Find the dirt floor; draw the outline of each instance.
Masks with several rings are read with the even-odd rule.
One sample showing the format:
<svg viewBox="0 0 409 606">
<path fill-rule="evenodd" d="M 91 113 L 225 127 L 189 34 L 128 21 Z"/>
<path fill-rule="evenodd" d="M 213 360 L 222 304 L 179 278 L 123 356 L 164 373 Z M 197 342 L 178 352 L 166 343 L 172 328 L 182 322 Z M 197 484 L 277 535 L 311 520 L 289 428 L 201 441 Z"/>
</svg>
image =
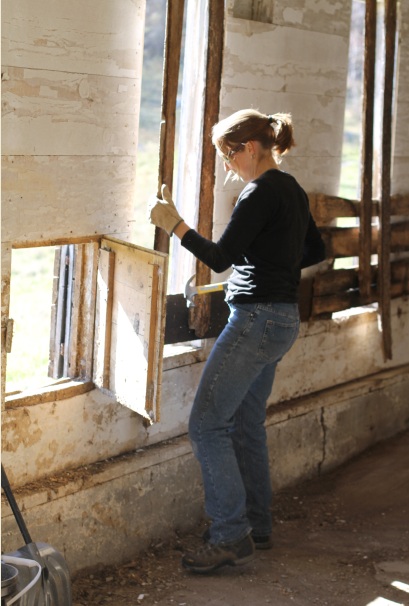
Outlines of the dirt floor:
<svg viewBox="0 0 409 606">
<path fill-rule="evenodd" d="M 273 511 L 275 547 L 269 551 L 258 551 L 255 561 L 240 567 L 225 567 L 210 575 L 196 575 L 183 570 L 180 564 L 181 553 L 193 545 L 200 545 L 204 526 L 197 528 L 193 535 L 176 537 L 169 543 L 154 546 L 136 560 L 114 569 L 95 571 L 76 578 L 73 584 L 74 597 L 73 606 L 90 606 L 108 604 L 116 606 L 154 606 L 258 606 L 263 604 L 304 606 L 315 605 L 326 606 L 382 606 L 409 605 L 409 432 L 378 445 L 339 469 L 321 478 L 276 494 Z"/>
</svg>

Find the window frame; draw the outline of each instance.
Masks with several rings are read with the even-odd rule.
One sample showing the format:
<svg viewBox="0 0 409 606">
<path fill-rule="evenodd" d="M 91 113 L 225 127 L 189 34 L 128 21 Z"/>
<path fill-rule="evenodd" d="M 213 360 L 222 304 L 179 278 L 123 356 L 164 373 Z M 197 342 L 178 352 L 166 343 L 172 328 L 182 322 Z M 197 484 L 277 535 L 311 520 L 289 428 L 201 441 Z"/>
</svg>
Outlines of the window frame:
<svg viewBox="0 0 409 606">
<path fill-rule="evenodd" d="M 69 369 L 68 376 L 50 382 L 42 387 L 5 395 L 6 408 L 62 399 L 85 393 L 95 387 L 141 415 L 147 424 L 159 420 L 164 340 L 164 331 L 168 256 L 110 236 L 103 236 L 96 239 L 92 238 L 63 244 L 74 244 L 76 251 L 76 261 L 72 271 L 73 288 L 70 336 Z M 144 321 L 133 331 L 127 332 L 127 340 L 122 339 L 119 350 L 110 340 L 101 339 L 101 310 L 103 306 L 104 289 L 111 297 L 111 304 L 123 308 L 119 290 L 125 279 L 122 272 L 122 282 L 115 280 L 114 276 L 120 265 L 126 263 L 125 273 L 130 273 L 133 263 L 132 280 L 128 284 L 128 290 L 133 296 L 129 313 L 140 316 L 145 313 Z M 145 389 L 133 390 L 133 400 L 127 391 L 127 397 L 117 397 L 118 383 L 113 389 L 113 380 L 109 373 L 110 364 L 115 374 L 116 353 L 123 360 L 128 356 L 129 340 L 133 337 L 143 343 L 139 362 L 142 366 L 139 385 L 142 385 L 141 373 L 147 372 Z M 112 251 L 113 259 L 112 272 L 107 280 L 102 276 L 101 251 L 107 254 Z M 115 320 L 119 326 L 118 316 L 111 315 L 104 318 L 109 324 L 109 333 Z M 108 365 L 108 375 L 97 371 L 101 364 Z M 51 246 L 62 246 L 61 242 L 46 243 Z M 138 360 L 132 360 L 136 366 Z"/>
</svg>

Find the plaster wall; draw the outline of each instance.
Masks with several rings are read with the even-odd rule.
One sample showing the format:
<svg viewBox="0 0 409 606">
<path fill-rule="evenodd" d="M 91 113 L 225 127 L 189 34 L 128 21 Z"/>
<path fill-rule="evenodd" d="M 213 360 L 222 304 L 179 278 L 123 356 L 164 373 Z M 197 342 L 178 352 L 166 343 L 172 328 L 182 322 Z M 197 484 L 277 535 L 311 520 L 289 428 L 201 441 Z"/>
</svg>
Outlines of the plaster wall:
<svg viewBox="0 0 409 606">
<path fill-rule="evenodd" d="M 2 419 L 2 460 L 9 472 L 13 485 L 19 486 L 65 470 L 92 463 L 166 441 L 186 433 L 189 414 L 206 355 L 204 351 L 194 349 L 175 358 L 166 358 L 163 376 L 161 408 L 161 421 L 147 428 L 142 424 L 140 416 L 115 402 L 97 389 L 80 396 L 23 406 L 18 405 L 19 400 L 10 399 Z M 328 320 L 302 325 L 300 335 L 294 347 L 279 365 L 273 391 L 269 399 L 269 408 L 273 410 L 282 403 L 295 401 L 301 397 L 320 397 L 321 393 L 334 386 L 346 384 L 367 376 L 374 376 L 381 371 L 409 364 L 409 307 L 407 302 L 401 300 L 393 302 L 392 315 L 394 358 L 386 364 L 383 360 L 376 312 L 372 311 L 334 321 Z M 406 401 L 402 401 L 402 423 L 409 412 L 409 393 Z"/>
</svg>

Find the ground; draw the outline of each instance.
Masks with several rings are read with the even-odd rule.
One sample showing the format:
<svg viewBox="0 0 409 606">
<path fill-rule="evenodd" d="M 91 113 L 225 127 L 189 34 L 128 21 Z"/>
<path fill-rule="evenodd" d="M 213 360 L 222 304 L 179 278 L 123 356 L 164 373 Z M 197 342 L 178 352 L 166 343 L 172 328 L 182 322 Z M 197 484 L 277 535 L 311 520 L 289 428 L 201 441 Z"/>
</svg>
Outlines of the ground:
<svg viewBox="0 0 409 606">
<path fill-rule="evenodd" d="M 210 575 L 196 575 L 183 570 L 180 564 L 181 555 L 185 549 L 200 544 L 204 525 L 188 536 L 175 536 L 172 541 L 154 546 L 135 560 L 119 567 L 89 571 L 75 578 L 73 584 L 73 606 L 92 606 L 96 605 L 131 606 L 252 606 L 266 604 L 304 606 L 384 606 L 409 605 L 409 432 L 377 445 L 342 467 L 320 478 L 286 490 L 276 495 L 273 508 L 274 526 L 274 547 L 269 551 L 257 551 L 257 558 L 249 564 L 239 567 L 225 567 Z"/>
</svg>

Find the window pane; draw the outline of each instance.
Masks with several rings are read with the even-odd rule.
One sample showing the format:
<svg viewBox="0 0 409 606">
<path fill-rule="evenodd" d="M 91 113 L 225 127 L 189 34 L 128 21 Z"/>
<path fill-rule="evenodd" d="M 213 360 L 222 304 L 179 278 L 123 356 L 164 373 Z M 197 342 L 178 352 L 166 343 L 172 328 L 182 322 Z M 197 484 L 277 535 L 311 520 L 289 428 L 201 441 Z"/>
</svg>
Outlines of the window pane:
<svg viewBox="0 0 409 606">
<path fill-rule="evenodd" d="M 152 248 L 154 240 L 154 227 L 149 225 L 147 221 L 147 201 L 152 194 L 156 193 L 158 176 L 159 148 L 159 132 L 161 117 L 162 82 L 163 76 L 163 59 L 166 13 L 166 0 L 150 0 L 146 4 L 145 32 L 140 115 L 136 169 L 136 184 L 137 198 L 135 202 L 135 224 L 133 239 L 138 245 Z"/>
<path fill-rule="evenodd" d="M 16 249 L 12 251 L 12 265 L 10 293 L 10 318 L 14 319 L 14 332 L 11 352 L 7 357 L 6 392 L 18 391 L 43 385 L 49 382 L 48 375 L 51 312 L 54 272 L 55 247 L 42 247 L 27 249 Z"/>
</svg>

